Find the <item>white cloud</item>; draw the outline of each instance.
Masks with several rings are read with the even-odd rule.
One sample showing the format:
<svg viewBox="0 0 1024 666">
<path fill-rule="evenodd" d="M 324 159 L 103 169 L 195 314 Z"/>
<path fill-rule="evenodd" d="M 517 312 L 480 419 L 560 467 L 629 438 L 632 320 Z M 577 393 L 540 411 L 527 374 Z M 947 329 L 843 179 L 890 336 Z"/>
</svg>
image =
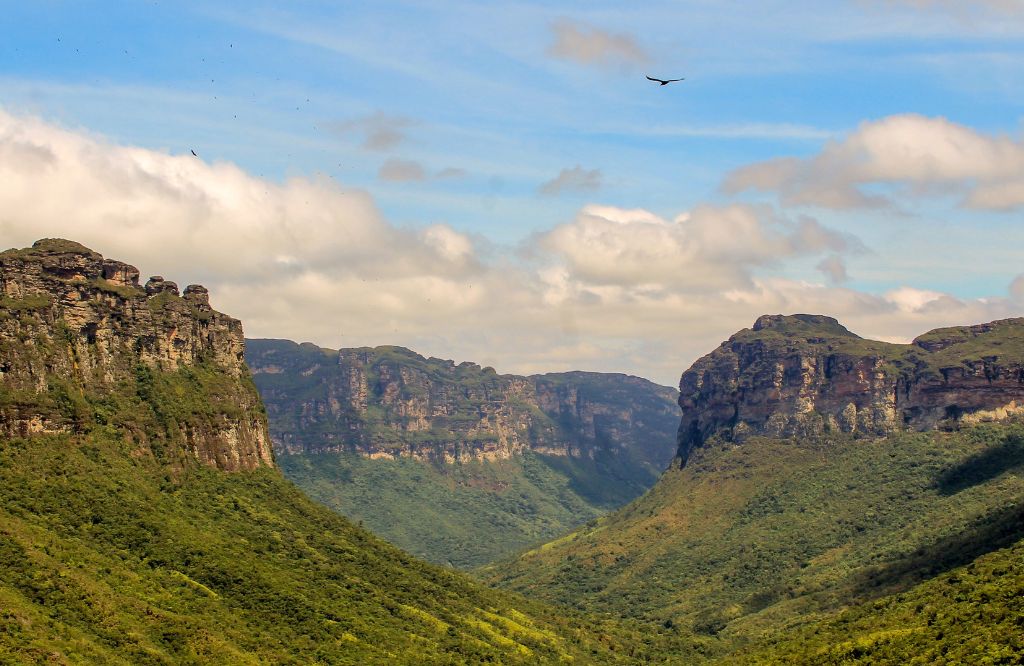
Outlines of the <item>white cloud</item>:
<svg viewBox="0 0 1024 666">
<path fill-rule="evenodd" d="M 632 35 L 625 33 L 612 33 L 590 26 L 567 20 L 559 20 L 552 25 L 554 39 L 548 50 L 549 56 L 590 66 L 605 66 L 612 65 L 621 67 L 643 64 L 649 61 L 649 56 Z"/>
<path fill-rule="evenodd" d="M 577 278 L 591 285 L 660 285 L 672 291 L 690 292 L 750 286 L 753 268 L 774 264 L 788 257 L 832 251 L 839 252 L 859 247 L 859 241 L 823 227 L 808 217 L 794 223 L 779 219 L 766 207 L 734 205 L 721 207 L 703 206 L 668 221 L 648 211 L 586 206 L 571 223 L 561 225 L 535 238 L 535 247 L 555 257 Z"/>
<path fill-rule="evenodd" d="M 906 339 L 935 326 L 985 321 L 1018 313 L 1024 289 L 1019 279 L 1011 289 L 1014 298 L 964 299 L 909 287 L 881 296 L 819 283 L 766 276 L 765 266 L 776 276 L 788 259 L 841 257 L 858 250 L 858 242 L 808 219 L 785 220 L 763 206 L 701 206 L 670 219 L 643 210 L 588 205 L 573 219 L 531 239 L 532 256 L 524 261 L 499 252 L 483 253 L 475 239 L 445 224 L 399 229 L 381 215 L 370 196 L 326 178 L 293 178 L 281 184 L 254 177 L 233 165 L 115 144 L 103 138 L 0 112 L 0 244 L 22 247 L 41 237 L 71 237 L 110 257 L 137 264 L 145 276 L 158 273 L 182 285 L 196 281 L 209 287 L 214 306 L 243 320 L 248 335 L 309 340 L 327 346 L 402 344 L 427 354 L 474 361 L 509 372 L 581 369 L 629 372 L 672 384 L 693 360 L 763 313 L 818 312 L 835 316 L 861 334 Z"/>
<path fill-rule="evenodd" d="M 963 205 L 979 209 L 1008 210 L 1024 206 L 1024 142 L 1005 136 L 983 134 L 945 119 L 906 114 L 864 123 L 844 140 L 828 142 L 820 153 L 805 159 L 790 157 L 771 160 L 741 168 L 726 177 L 723 189 L 731 194 L 750 189 L 778 192 L 783 202 L 792 205 L 810 205 L 836 209 L 881 206 L 891 203 L 888 196 L 868 189 L 874 186 L 897 188 L 902 195 L 937 191 L 952 192 L 961 197 Z"/>
<path fill-rule="evenodd" d="M 600 190 L 603 185 L 603 175 L 599 169 L 585 169 L 579 165 L 569 168 L 562 169 L 556 177 L 544 183 L 539 187 L 538 192 L 543 195 L 552 196 L 567 192 L 592 192 Z"/>
</svg>

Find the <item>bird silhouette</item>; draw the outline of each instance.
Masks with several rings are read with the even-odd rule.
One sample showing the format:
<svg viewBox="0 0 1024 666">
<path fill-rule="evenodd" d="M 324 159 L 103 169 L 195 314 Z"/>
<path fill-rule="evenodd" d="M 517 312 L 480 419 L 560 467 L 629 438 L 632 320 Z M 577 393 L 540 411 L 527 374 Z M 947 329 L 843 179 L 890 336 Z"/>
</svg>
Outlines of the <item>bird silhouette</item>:
<svg viewBox="0 0 1024 666">
<path fill-rule="evenodd" d="M 650 80 L 650 81 L 659 83 L 661 87 L 667 85 L 670 83 L 685 80 L 685 77 L 682 78 L 665 80 L 651 77 L 647 74 L 646 79 Z"/>
<path fill-rule="evenodd" d="M 198 157 L 198 156 L 194 150 L 191 150 L 192 155 Z"/>
</svg>

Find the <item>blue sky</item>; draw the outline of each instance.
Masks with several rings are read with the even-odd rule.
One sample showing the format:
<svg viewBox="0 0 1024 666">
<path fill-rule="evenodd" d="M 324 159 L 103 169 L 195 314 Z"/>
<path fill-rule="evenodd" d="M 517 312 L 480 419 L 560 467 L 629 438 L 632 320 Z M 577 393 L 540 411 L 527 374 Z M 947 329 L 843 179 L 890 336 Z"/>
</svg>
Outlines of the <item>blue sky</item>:
<svg viewBox="0 0 1024 666">
<path fill-rule="evenodd" d="M 959 316 L 1012 314 L 1024 232 L 1013 174 L 1024 106 L 1024 4 L 1011 0 L 969 3 L 916 0 L 690 2 L 486 2 L 0 2 L 0 108 L 18 123 L 33 120 L 111 148 L 140 148 L 170 158 L 197 152 L 203 165 L 235 165 L 254 181 L 282 185 L 297 179 L 366 196 L 388 231 L 423 241 L 425 229 L 446 228 L 472 243 L 472 261 L 491 272 L 548 286 L 526 295 L 494 292 L 484 299 L 524 309 L 524 326 L 534 333 L 551 323 L 525 312 L 552 300 L 546 270 L 567 269 L 581 308 L 597 308 L 566 342 L 565 360 L 543 354 L 545 344 L 502 343 L 500 355 L 479 311 L 465 322 L 475 331 L 442 326 L 423 310 L 443 306 L 400 303 L 405 291 L 381 287 L 395 307 L 388 317 L 348 326 L 344 314 L 358 295 L 342 291 L 310 307 L 337 310 L 328 327 L 284 309 L 279 321 L 249 307 L 243 295 L 221 306 L 248 321 L 250 334 L 298 337 L 328 345 L 398 343 L 461 359 L 483 354 L 502 370 L 577 367 L 631 371 L 670 381 L 693 357 L 746 321 L 760 307 L 878 301 L 877 306 L 835 306 L 835 316 L 854 318 L 865 334 L 907 339 L 922 325 L 953 323 Z M 792 242 L 754 258 L 744 247 L 715 250 L 718 263 L 735 262 L 736 284 L 633 277 L 629 286 L 571 257 L 580 244 L 610 238 L 599 224 L 582 236 L 552 232 L 579 224 L 588 206 L 649 211 L 662 227 L 693 210 L 753 205 L 764 223 L 790 235 L 804 217 L 847 239 L 846 244 Z M 786 200 L 782 186 L 721 189 L 731 174 L 750 165 L 771 164 L 782 158 L 802 158 L 811 166 L 789 185 L 800 201 Z M 808 300 L 736 297 L 731 315 L 704 316 L 692 300 L 710 303 L 770 279 L 826 289 Z M 67 231 L 58 221 L 0 209 L 0 230 L 8 246 Z M 885 206 L 822 206 L 823 169 L 862 193 L 887 195 Z M 899 163 L 901 136 L 927 159 L 945 131 L 954 149 L 976 141 L 943 170 Z M 236 290 L 217 270 L 145 253 L 129 260 Z M 857 140 L 862 126 L 878 127 L 887 148 L 865 177 Z M 916 311 L 885 296 L 906 288 L 950 298 L 961 305 L 941 310 L 937 296 Z M 648 310 L 621 309 L 650 294 L 651 284 L 664 288 L 662 322 L 644 329 Z M 997 204 L 964 206 L 965 194 L 986 178 L 1002 189 Z M 84 231 L 104 253 L 147 247 Z M 601 213 L 631 240 L 630 224 L 649 224 L 633 215 Z M 296 251 L 284 261 L 315 278 L 314 262 Z M 710 253 L 711 241 L 678 236 L 679 247 Z M 681 249 L 679 275 L 707 268 Z M 849 145 L 848 157 L 814 160 L 832 145 Z M 646 74 L 687 80 L 662 88 L 643 79 Z M 281 222 L 300 234 L 310 222 L 297 214 Z M 599 324 L 620 316 L 637 322 L 624 330 Z M 831 255 L 846 275 L 818 268 Z M 890 128 L 886 120 L 908 114 L 914 121 Z M 674 315 L 686 344 L 670 335 Z M 445 274 L 455 287 L 469 278 Z"/>
</svg>

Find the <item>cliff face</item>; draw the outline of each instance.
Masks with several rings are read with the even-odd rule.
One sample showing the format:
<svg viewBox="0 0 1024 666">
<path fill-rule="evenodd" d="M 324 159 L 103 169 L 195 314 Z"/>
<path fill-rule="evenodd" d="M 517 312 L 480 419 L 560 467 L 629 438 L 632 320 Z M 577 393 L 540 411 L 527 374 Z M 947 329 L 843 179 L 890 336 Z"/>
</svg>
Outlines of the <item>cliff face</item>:
<svg viewBox="0 0 1024 666">
<path fill-rule="evenodd" d="M 624 456 L 663 469 L 675 452 L 673 432 L 678 420 L 674 391 L 635 377 L 594 373 L 568 373 L 526 377 L 496 374 L 494 369 L 421 356 L 400 347 L 329 350 L 277 340 L 249 340 L 246 357 L 270 415 L 274 445 L 285 453 L 358 452 L 370 458 L 412 457 L 443 462 L 472 459 L 504 459 L 526 450 L 550 455 L 594 458 L 599 455 Z"/>
<path fill-rule="evenodd" d="M 901 429 L 925 430 L 940 427 L 953 428 L 962 422 L 997 419 L 1024 411 L 1024 319 L 1010 319 L 974 326 L 934 330 L 905 345 L 866 340 L 854 335 L 832 318 L 812 315 L 765 315 L 695 363 L 681 376 L 679 404 L 683 412 L 679 432 L 679 455 L 684 464 L 691 451 L 715 433 L 738 442 L 751 434 L 781 437 L 816 434 L 831 431 L 868 435 L 883 435 Z"/>
<path fill-rule="evenodd" d="M 28 249 L 0 252 L 0 433 L 6 436 L 24 436 L 41 432 L 79 432 L 102 426 L 116 426 L 141 447 L 160 451 L 173 459 L 175 447 L 206 464 L 227 470 L 250 469 L 273 463 L 266 418 L 243 361 L 244 341 L 241 322 L 211 309 L 206 288 L 191 284 L 180 295 L 175 284 L 156 276 L 140 287 L 138 270 L 130 265 L 107 259 L 75 242 L 45 238 Z M 133 417 L 158 421 L 164 435 L 156 438 L 132 422 Z"/>
</svg>

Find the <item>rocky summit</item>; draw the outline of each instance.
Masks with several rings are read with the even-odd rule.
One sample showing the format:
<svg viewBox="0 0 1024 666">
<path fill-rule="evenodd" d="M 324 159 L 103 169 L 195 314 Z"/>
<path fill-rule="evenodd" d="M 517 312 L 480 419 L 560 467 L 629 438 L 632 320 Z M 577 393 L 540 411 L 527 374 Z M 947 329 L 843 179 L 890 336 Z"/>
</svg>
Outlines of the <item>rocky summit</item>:
<svg viewBox="0 0 1024 666">
<path fill-rule="evenodd" d="M 164 430 L 159 439 L 135 429 L 140 450 L 159 451 L 170 459 L 180 453 L 216 468 L 232 471 L 274 465 L 264 411 L 244 365 L 244 338 L 240 322 L 211 308 L 206 288 L 190 284 L 181 293 L 175 283 L 156 276 L 140 286 L 138 268 L 107 258 L 75 242 L 46 238 L 25 249 L 11 249 L 0 254 L 0 431 L 6 436 L 82 432 L 96 427 L 121 425 L 129 407 L 122 400 L 129 395 L 155 410 Z M 164 404 L 154 399 L 157 392 L 167 393 Z"/>
<path fill-rule="evenodd" d="M 791 316 L 764 315 L 751 328 L 739 331 L 717 349 L 697 361 L 681 377 L 679 403 L 682 409 L 679 456 L 684 464 L 693 449 L 715 434 L 737 442 L 756 434 L 773 437 L 805 436 L 834 432 L 879 436 L 901 430 L 957 429 L 961 424 L 1001 419 L 1024 410 L 1024 318 L 1007 319 L 979 325 L 938 329 L 922 335 L 909 344 L 893 344 L 860 338 L 828 316 L 796 314 Z"/>
</svg>

